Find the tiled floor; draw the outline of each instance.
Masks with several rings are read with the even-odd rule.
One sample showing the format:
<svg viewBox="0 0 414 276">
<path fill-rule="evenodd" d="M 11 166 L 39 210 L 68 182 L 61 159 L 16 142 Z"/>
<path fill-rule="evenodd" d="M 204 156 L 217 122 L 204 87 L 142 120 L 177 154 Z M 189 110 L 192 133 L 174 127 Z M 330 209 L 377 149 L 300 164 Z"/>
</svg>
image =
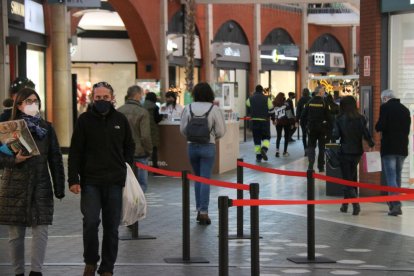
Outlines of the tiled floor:
<svg viewBox="0 0 414 276">
<path fill-rule="evenodd" d="M 403 209 L 404 215 L 399 217 L 389 217 L 386 213 L 388 207 L 384 204 L 363 204 L 360 216 L 340 213 L 337 205 L 316 206 L 316 255 L 333 259 L 338 262 L 331 264 L 309 264 L 299 265 L 286 260 L 290 256 L 306 256 L 307 248 L 306 206 L 276 206 L 260 207 L 260 233 L 263 238 L 260 242 L 260 275 L 414 275 L 414 240 L 413 203 L 405 203 Z M 150 176 L 149 181 L 147 218 L 140 223 L 140 235 L 149 234 L 155 236 L 155 240 L 120 241 L 120 247 L 115 275 L 135 275 L 218 275 L 218 220 L 217 197 L 223 194 L 235 199 L 237 192 L 223 188 L 211 187 L 210 215 L 212 220 L 211 226 L 200 226 L 195 221 L 194 205 L 192 192 L 191 219 L 190 231 L 191 237 L 191 257 L 205 257 L 209 264 L 167 264 L 163 259 L 170 257 L 182 257 L 181 194 L 180 179 L 154 178 Z M 67 192 L 67 196 L 62 202 L 56 201 L 54 225 L 50 227 L 48 248 L 43 275 L 82 275 L 82 226 L 79 208 L 79 197 Z M 294 177 L 280 176 L 245 170 L 245 183 L 258 182 L 260 186 L 260 197 L 271 199 L 306 199 L 306 179 Z M 230 240 L 229 245 L 229 275 L 250 275 L 250 240 Z M 269 161 L 260 166 L 304 171 L 307 166 L 300 141 L 289 144 L 290 157 L 274 158 L 274 143 L 269 154 Z M 9 261 L 7 246 L 7 228 L 0 225 L 0 275 L 14 275 Z M 253 147 L 251 141 L 240 144 L 242 157 L 249 163 L 254 163 Z M 230 208 L 229 220 L 230 232 L 236 233 L 236 208 Z M 219 175 L 214 175 L 215 179 L 235 182 L 237 172 L 233 171 Z M 316 198 L 333 198 L 325 196 L 325 183 L 316 181 Z M 250 233 L 249 218 L 249 209 L 245 207 L 244 222 L 245 233 Z M 126 227 L 119 227 L 122 235 L 130 235 Z M 30 246 L 27 247 L 27 262 L 30 261 Z M 27 238 L 28 245 L 31 238 Z"/>
</svg>

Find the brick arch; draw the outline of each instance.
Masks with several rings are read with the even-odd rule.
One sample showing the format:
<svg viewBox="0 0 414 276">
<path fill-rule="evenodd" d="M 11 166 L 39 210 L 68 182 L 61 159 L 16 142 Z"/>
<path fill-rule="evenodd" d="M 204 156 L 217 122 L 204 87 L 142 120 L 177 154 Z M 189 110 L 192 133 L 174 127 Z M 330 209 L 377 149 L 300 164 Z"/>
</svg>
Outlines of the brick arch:
<svg viewBox="0 0 414 276">
<path fill-rule="evenodd" d="M 286 29 L 282 28 L 275 28 L 270 32 L 269 32 L 263 41 L 263 44 L 294 44 L 294 41 L 292 37 Z"/>
<path fill-rule="evenodd" d="M 310 52 L 318 51 L 333 52 L 339 52 L 343 54 L 345 54 L 344 48 L 341 44 L 339 40 L 333 35 L 329 33 L 324 33 L 315 39 L 310 48 Z M 319 47 L 319 48 L 323 47 L 321 48 L 323 49 L 315 49 Z"/>
</svg>

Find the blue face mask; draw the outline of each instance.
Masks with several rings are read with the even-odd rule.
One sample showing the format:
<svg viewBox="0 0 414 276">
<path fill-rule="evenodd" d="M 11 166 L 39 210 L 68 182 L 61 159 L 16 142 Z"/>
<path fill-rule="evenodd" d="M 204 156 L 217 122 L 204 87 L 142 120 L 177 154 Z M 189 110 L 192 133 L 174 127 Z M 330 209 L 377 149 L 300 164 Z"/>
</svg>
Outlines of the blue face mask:
<svg viewBox="0 0 414 276">
<path fill-rule="evenodd" d="M 94 102 L 94 106 L 97 112 L 103 114 L 108 113 L 112 105 L 112 103 L 111 101 L 99 100 Z"/>
<path fill-rule="evenodd" d="M 140 104 L 143 105 L 145 101 L 145 99 L 143 96 L 140 101 Z"/>
</svg>

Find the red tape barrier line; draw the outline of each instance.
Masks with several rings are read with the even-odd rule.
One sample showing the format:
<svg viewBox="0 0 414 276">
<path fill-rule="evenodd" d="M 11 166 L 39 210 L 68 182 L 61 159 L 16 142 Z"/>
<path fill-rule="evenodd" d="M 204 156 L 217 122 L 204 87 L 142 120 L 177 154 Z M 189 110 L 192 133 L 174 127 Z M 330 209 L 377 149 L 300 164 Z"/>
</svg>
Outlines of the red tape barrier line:
<svg viewBox="0 0 414 276">
<path fill-rule="evenodd" d="M 239 118 L 239 120 L 251 120 L 251 117 L 241 117 L 243 118 Z"/>
<path fill-rule="evenodd" d="M 307 173 L 305 172 L 300 172 L 283 170 L 270 168 L 267 168 L 251 164 L 239 161 L 237 161 L 237 165 L 240 166 L 255 170 L 264 172 L 276 174 L 280 175 L 293 176 L 303 177 L 307 177 Z"/>
<path fill-rule="evenodd" d="M 182 177 L 182 173 L 180 172 L 171 171 L 155 168 L 148 166 L 138 162 L 135 162 L 135 166 L 137 166 L 137 167 L 151 172 L 161 174 L 166 176 L 175 177 Z"/>
<path fill-rule="evenodd" d="M 414 200 L 414 194 L 405 194 L 407 195 L 391 196 L 380 196 L 372 197 L 356 198 L 348 199 L 326 200 L 258 200 L 254 199 L 238 200 L 232 200 L 232 206 L 258 206 L 281 205 L 308 205 L 331 204 L 354 203 L 369 203 L 378 202 L 401 201 Z"/>
<path fill-rule="evenodd" d="M 229 182 L 224 182 L 205 178 L 197 176 L 191 174 L 187 174 L 188 179 L 207 184 L 217 186 L 229 188 L 243 190 L 249 191 L 249 185 L 243 184 L 237 184 Z M 135 165 L 140 168 L 148 171 L 168 176 L 175 177 L 181 177 L 182 173 L 181 172 L 169 171 L 151 167 L 138 162 L 136 162 Z"/>
<path fill-rule="evenodd" d="M 406 188 L 399 188 L 366 183 L 356 182 L 351 181 L 333 177 L 327 176 L 320 174 L 314 173 L 313 176 L 316 179 L 323 180 L 342 185 L 369 189 L 388 192 L 414 194 L 414 189 Z M 307 172 L 299 172 L 283 170 L 277 169 L 267 168 L 247 163 L 238 161 L 237 164 L 238 166 L 242 166 L 247 168 L 263 172 L 271 173 L 281 175 L 307 177 Z"/>
<path fill-rule="evenodd" d="M 230 182 L 226 182 L 209 179 L 202 177 L 197 176 L 190 174 L 188 174 L 188 179 L 195 181 L 204 183 L 205 184 L 217 186 L 229 188 L 249 191 L 250 189 L 249 185 L 243 184 L 235 184 Z"/>
</svg>

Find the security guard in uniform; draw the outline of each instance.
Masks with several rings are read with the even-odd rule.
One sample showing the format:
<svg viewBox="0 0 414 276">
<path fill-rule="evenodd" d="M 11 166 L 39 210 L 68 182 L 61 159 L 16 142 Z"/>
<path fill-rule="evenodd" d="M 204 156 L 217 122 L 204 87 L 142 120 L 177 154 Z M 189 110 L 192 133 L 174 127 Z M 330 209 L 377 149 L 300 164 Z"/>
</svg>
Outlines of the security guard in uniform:
<svg viewBox="0 0 414 276">
<path fill-rule="evenodd" d="M 270 145 L 270 115 L 274 110 L 272 102 L 270 98 L 263 94 L 264 88 L 260 85 L 256 85 L 255 92 L 246 102 L 247 107 L 250 108 L 251 120 L 251 124 L 255 148 L 256 158 L 256 162 L 261 162 L 262 159 L 268 161 L 267 152 Z"/>
<path fill-rule="evenodd" d="M 308 169 L 313 170 L 315 159 L 315 154 L 316 142 L 318 142 L 319 153 L 318 156 L 318 166 L 319 172 L 324 172 L 325 161 L 324 157 L 325 145 L 325 139 L 327 134 L 327 130 L 331 128 L 332 123 L 329 114 L 329 105 L 325 103 L 323 97 L 325 93 L 325 90 L 323 86 L 318 86 L 314 93 L 315 96 L 311 98 L 311 99 L 305 106 L 301 116 L 301 120 L 307 127 L 308 136 L 309 138 L 308 143 L 307 152 L 309 163 Z"/>
</svg>

